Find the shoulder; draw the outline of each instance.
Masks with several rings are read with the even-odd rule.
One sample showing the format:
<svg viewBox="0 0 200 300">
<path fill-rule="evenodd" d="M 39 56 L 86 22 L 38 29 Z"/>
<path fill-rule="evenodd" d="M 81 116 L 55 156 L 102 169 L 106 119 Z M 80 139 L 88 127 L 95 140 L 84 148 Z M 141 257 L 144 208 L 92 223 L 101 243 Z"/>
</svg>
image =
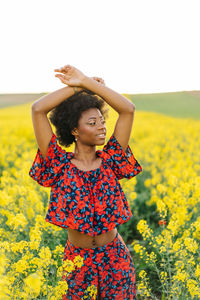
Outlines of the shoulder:
<svg viewBox="0 0 200 300">
<path fill-rule="evenodd" d="M 49 146 L 50 152 L 52 152 L 58 157 L 62 158 L 67 161 L 68 161 L 73 157 L 73 153 L 69 151 L 66 151 L 64 147 L 59 144 L 59 141 L 55 133 L 53 133 L 50 141 Z"/>
<path fill-rule="evenodd" d="M 122 147 L 114 135 L 114 132 L 110 137 L 107 142 L 104 146 L 102 150 L 105 153 L 112 157 L 113 156 L 124 155 L 125 153 L 125 151 L 123 151 Z M 128 145 L 127 149 L 127 151 L 129 147 Z"/>
</svg>

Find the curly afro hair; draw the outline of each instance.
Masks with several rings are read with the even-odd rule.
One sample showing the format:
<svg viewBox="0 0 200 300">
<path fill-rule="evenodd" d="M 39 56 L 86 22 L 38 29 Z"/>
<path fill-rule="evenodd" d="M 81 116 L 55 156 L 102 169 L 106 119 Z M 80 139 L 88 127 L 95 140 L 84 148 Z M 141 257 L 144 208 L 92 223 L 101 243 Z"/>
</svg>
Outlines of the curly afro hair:
<svg viewBox="0 0 200 300">
<path fill-rule="evenodd" d="M 60 144 L 68 148 L 75 140 L 75 136 L 71 133 L 73 129 L 78 127 L 78 123 L 82 113 L 83 112 L 91 108 L 98 108 L 105 119 L 108 117 L 108 113 L 109 109 L 107 103 L 99 96 L 88 90 L 83 90 L 71 96 L 65 100 L 53 109 L 50 112 L 49 118 L 51 122 L 56 128 L 56 135 Z"/>
</svg>

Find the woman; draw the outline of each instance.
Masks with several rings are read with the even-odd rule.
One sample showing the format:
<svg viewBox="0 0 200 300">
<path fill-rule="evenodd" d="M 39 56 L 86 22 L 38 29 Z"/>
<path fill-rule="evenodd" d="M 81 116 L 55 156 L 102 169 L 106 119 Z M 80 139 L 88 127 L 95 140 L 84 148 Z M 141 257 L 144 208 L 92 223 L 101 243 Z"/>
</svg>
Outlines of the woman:
<svg viewBox="0 0 200 300">
<path fill-rule="evenodd" d="M 63 261 L 71 261 L 75 264 L 71 271 L 63 274 L 63 278 L 68 284 L 67 294 L 62 299 L 136 299 L 136 285 L 134 264 L 128 249 L 117 230 L 117 226 L 126 222 L 131 218 L 132 214 L 125 195 L 118 180 L 124 178 L 132 178 L 142 171 L 142 167 L 135 158 L 128 144 L 133 123 L 135 107 L 129 100 L 106 86 L 101 78 L 95 77 L 88 77 L 76 68 L 69 64 L 59 69 L 55 69 L 56 75 L 67 86 L 39 99 L 32 104 L 32 118 L 34 130 L 38 146 L 38 150 L 29 174 L 35 180 L 42 186 L 51 187 L 51 193 L 48 211 L 45 220 L 53 224 L 68 229 L 68 239 L 65 247 Z M 115 126 L 114 132 L 105 145 L 106 131 L 105 119 L 106 115 L 105 107 L 106 103 L 118 112 L 119 116 Z M 75 152 L 67 152 L 57 144 L 57 138 L 60 144 L 67 147 L 75 141 Z M 51 111 L 50 120 L 56 129 L 56 136 L 53 132 L 46 114 Z M 96 145 L 104 145 L 103 150 L 96 150 Z"/>
</svg>

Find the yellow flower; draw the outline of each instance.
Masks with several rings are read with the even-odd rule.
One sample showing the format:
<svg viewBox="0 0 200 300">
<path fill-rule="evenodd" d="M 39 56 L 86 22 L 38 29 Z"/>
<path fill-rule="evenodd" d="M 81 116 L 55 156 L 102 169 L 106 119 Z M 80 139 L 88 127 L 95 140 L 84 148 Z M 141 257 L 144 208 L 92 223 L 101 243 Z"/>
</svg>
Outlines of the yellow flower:
<svg viewBox="0 0 200 300">
<path fill-rule="evenodd" d="M 182 271 L 178 270 L 176 275 L 173 277 L 175 278 L 179 281 L 182 281 L 184 283 L 186 279 L 187 275 L 185 271 Z"/>
<path fill-rule="evenodd" d="M 180 269 L 181 271 L 184 267 L 185 266 L 183 261 L 178 260 L 178 261 L 175 262 L 176 269 L 179 270 Z"/>
<path fill-rule="evenodd" d="M 141 279 L 146 278 L 147 274 L 145 270 L 143 270 L 139 272 L 139 277 L 143 278 Z"/>
<path fill-rule="evenodd" d="M 149 297 L 150 296 L 151 288 L 148 287 L 149 283 L 149 279 L 147 278 L 147 274 L 145 270 L 143 270 L 139 272 L 139 277 L 143 280 L 139 283 L 138 288 L 139 292 L 140 290 L 141 296 L 143 295 L 144 297 L 145 295 Z"/>
<path fill-rule="evenodd" d="M 142 250 L 142 246 L 139 244 L 134 244 L 133 247 L 135 252 L 138 253 Z"/>
<path fill-rule="evenodd" d="M 45 246 L 41 247 L 39 254 L 40 258 L 44 260 L 50 260 L 51 258 L 51 252 L 49 248 L 50 247 L 43 247 Z"/>
<path fill-rule="evenodd" d="M 43 278 L 36 273 L 33 273 L 24 279 L 25 286 L 24 289 L 28 294 L 29 295 L 33 294 L 35 297 L 39 296 L 42 284 L 42 280 Z"/>
<path fill-rule="evenodd" d="M 63 261 L 63 269 L 68 272 L 70 273 L 71 272 L 75 269 L 75 264 L 70 260 L 67 259 Z"/>
<path fill-rule="evenodd" d="M 153 262 L 155 263 L 157 260 L 156 254 L 152 251 L 149 255 L 149 259 Z"/>
<path fill-rule="evenodd" d="M 160 249 L 160 253 L 163 253 L 167 251 L 166 247 L 165 246 L 161 246 Z"/>
<path fill-rule="evenodd" d="M 53 290 L 53 294 L 50 298 L 50 300 L 54 300 L 52 299 L 57 300 L 59 299 L 63 296 L 61 295 L 65 295 L 68 289 L 68 285 L 66 281 L 64 280 L 60 280 L 62 281 L 59 281 L 56 287 L 55 286 Z"/>
<path fill-rule="evenodd" d="M 196 277 L 200 278 L 200 265 L 197 265 L 195 272 Z"/>
<path fill-rule="evenodd" d="M 152 233 L 153 233 L 151 229 L 149 227 L 147 223 L 147 221 L 142 219 L 142 220 L 139 221 L 137 225 L 137 228 L 142 235 L 145 241 L 148 238 L 152 237 Z"/>
<path fill-rule="evenodd" d="M 17 261 L 16 263 L 12 264 L 12 269 L 16 271 L 15 272 L 23 274 L 24 273 L 26 273 L 26 271 L 29 267 L 29 263 L 26 260 L 24 256 L 22 259 Z"/>
<path fill-rule="evenodd" d="M 181 247 L 181 243 L 180 240 L 176 240 L 176 241 L 173 245 L 173 249 L 175 253 L 178 252 Z"/>
<path fill-rule="evenodd" d="M 187 237 L 189 238 L 185 238 L 184 241 L 184 243 L 186 247 L 190 252 L 195 253 L 196 253 L 197 249 L 198 249 L 198 245 L 196 241 L 191 238 Z"/>
<path fill-rule="evenodd" d="M 64 248 L 62 245 L 57 245 L 55 249 L 53 251 L 54 256 L 55 255 L 59 255 L 61 258 L 63 256 Z"/>
<path fill-rule="evenodd" d="M 162 244 L 164 239 L 162 235 L 158 235 L 160 236 L 155 237 L 155 240 L 158 245 L 161 245 Z"/>
<path fill-rule="evenodd" d="M 163 282 L 164 284 L 167 279 L 167 272 L 162 271 L 160 274 L 162 284 Z"/>
<path fill-rule="evenodd" d="M 188 290 L 192 297 L 199 296 L 200 298 L 200 288 L 198 287 L 198 283 L 194 280 L 193 279 L 189 279 L 188 281 L 187 279 L 187 286 Z"/>
</svg>

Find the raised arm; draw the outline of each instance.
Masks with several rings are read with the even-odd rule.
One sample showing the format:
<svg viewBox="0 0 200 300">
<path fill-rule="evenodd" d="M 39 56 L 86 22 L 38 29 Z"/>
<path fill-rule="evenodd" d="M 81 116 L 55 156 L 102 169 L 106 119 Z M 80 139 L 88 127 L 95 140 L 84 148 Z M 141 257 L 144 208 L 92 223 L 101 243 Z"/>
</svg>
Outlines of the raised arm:
<svg viewBox="0 0 200 300">
<path fill-rule="evenodd" d="M 88 77 L 76 68 L 70 65 L 66 65 L 65 67 L 59 69 L 55 69 L 56 72 L 60 72 L 61 74 L 55 74 L 62 82 L 67 84 L 71 86 L 78 86 L 91 91 L 98 95 L 102 98 L 115 110 L 119 113 L 119 116 L 115 126 L 114 133 L 115 138 L 116 138 L 122 147 L 123 150 L 125 151 L 128 145 L 134 118 L 135 106 L 132 102 L 125 97 L 111 89 L 107 87 L 100 82 L 96 81 L 92 78 Z"/>
<path fill-rule="evenodd" d="M 74 90 L 73 87 L 69 86 L 66 86 L 66 87 L 59 89 L 42 97 L 37 100 L 32 104 L 32 108 L 33 108 L 36 110 L 47 114 L 49 112 L 65 100 L 74 94 Z M 83 90 L 79 86 L 78 91 Z"/>
<path fill-rule="evenodd" d="M 135 105 L 129 100 L 125 97 L 108 87 L 100 84 L 94 80 L 86 76 L 85 77 L 82 82 L 81 87 L 88 89 L 97 94 L 101 97 L 115 110 L 120 114 L 122 113 L 126 113 L 133 112 L 135 108 Z"/>
<path fill-rule="evenodd" d="M 97 94 L 101 97 L 115 110 L 119 113 L 119 116 L 115 125 L 115 128 L 113 133 L 115 137 L 118 141 L 124 151 L 126 151 L 129 141 L 131 133 L 134 118 L 135 106 L 132 102 L 125 97 L 111 89 L 105 86 L 103 86 L 91 79 L 92 78 L 85 77 L 82 82 L 82 87 L 88 89 Z"/>
<path fill-rule="evenodd" d="M 44 159 L 45 159 L 47 154 L 48 148 L 53 132 L 47 114 L 54 108 L 74 94 L 76 92 L 82 91 L 83 89 L 82 87 L 78 87 L 75 85 L 73 86 L 66 86 L 40 98 L 33 103 L 31 107 L 32 119 L 33 126 L 36 139 L 39 148 L 41 152 Z M 97 77 L 92 77 L 94 81 L 98 82 L 102 82 L 101 78 Z M 63 75 L 68 71 L 62 68 Z"/>
<path fill-rule="evenodd" d="M 63 88 L 62 88 L 42 97 L 37 100 L 32 104 L 31 109 L 32 121 L 35 135 L 38 146 L 41 152 L 44 159 L 45 159 L 48 149 L 48 148 L 53 132 L 51 125 L 47 116 L 48 112 L 65 100 L 74 94 L 74 92 L 73 87 L 68 86 Z M 82 88 L 77 89 L 82 91 Z"/>
</svg>

